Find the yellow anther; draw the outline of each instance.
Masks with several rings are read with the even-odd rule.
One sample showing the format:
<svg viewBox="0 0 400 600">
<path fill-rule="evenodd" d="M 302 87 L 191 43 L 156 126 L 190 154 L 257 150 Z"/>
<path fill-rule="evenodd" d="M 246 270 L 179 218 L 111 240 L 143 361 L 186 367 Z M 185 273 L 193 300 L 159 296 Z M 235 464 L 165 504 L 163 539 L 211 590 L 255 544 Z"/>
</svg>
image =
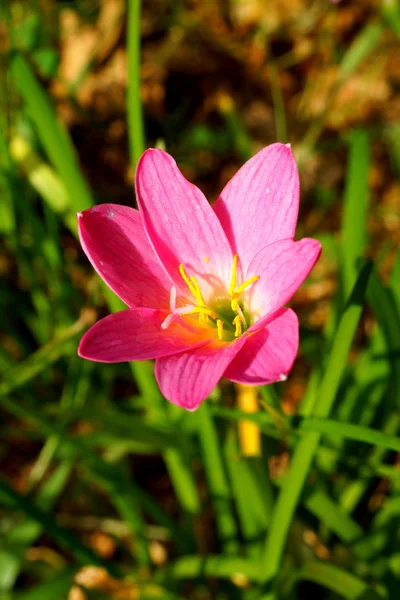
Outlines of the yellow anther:
<svg viewBox="0 0 400 600">
<path fill-rule="evenodd" d="M 240 295 L 240 293 L 254 282 L 260 279 L 260 277 L 258 276 L 253 276 L 240 285 L 235 291 L 235 295 Z"/>
<path fill-rule="evenodd" d="M 223 337 L 223 329 L 224 325 L 222 320 L 218 319 L 217 320 L 217 331 L 219 339 L 222 339 Z"/>
<path fill-rule="evenodd" d="M 190 279 L 195 289 L 192 293 L 193 293 L 196 299 L 199 306 L 205 306 L 200 287 L 197 280 L 193 275 Z"/>
<path fill-rule="evenodd" d="M 183 264 L 179 264 L 179 271 L 182 277 L 182 278 L 187 285 L 192 294 L 196 297 L 196 294 L 197 290 L 191 279 L 186 275 L 185 269 Z"/>
<path fill-rule="evenodd" d="M 190 291 L 196 299 L 197 306 L 192 310 L 185 314 L 190 314 L 199 313 L 199 321 L 205 323 L 208 319 L 208 315 L 215 319 L 215 314 L 213 311 L 206 309 L 204 301 L 199 284 L 195 276 L 189 277 L 186 273 L 184 265 L 180 263 L 179 267 L 179 271 L 183 279 L 187 285 Z"/>
<path fill-rule="evenodd" d="M 243 283 L 236 289 L 237 272 L 237 268 L 238 254 L 234 254 L 233 261 L 231 279 L 229 289 L 229 295 L 231 298 L 231 307 L 233 311 L 238 312 L 239 304 L 238 302 L 240 294 L 249 286 L 256 281 L 260 279 L 260 276 L 254 276 L 250 278 Z"/>
<path fill-rule="evenodd" d="M 190 310 L 189 310 L 183 314 L 197 314 L 209 316 L 214 319 L 217 317 L 213 311 L 201 306 L 195 306 Z"/>
<path fill-rule="evenodd" d="M 229 290 L 229 295 L 232 297 L 234 295 L 236 284 L 236 278 L 237 264 L 238 256 L 236 253 L 233 258 L 233 262 L 232 269 L 230 285 Z"/>
<path fill-rule="evenodd" d="M 232 296 L 231 305 L 232 310 L 236 312 L 238 309 L 238 300 L 241 293 L 249 286 L 256 281 L 260 279 L 260 277 L 258 276 L 253 276 L 246 281 L 237 288 L 231 296 Z"/>
<path fill-rule="evenodd" d="M 210 259 L 209 257 L 205 257 L 204 260 L 207 264 L 208 263 Z"/>
<path fill-rule="evenodd" d="M 242 321 L 240 315 L 237 315 L 234 319 L 232 323 L 234 326 L 235 324 L 235 332 L 234 336 L 239 338 L 242 333 Z"/>
</svg>

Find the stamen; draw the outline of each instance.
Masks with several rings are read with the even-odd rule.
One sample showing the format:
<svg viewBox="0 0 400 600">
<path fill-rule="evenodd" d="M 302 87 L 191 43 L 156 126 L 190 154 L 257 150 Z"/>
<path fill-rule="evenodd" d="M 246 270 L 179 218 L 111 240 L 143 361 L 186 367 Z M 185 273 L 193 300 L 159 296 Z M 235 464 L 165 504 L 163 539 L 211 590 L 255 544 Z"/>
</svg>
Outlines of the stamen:
<svg viewBox="0 0 400 600">
<path fill-rule="evenodd" d="M 260 279 L 260 276 L 253 276 L 240 285 L 235 291 L 235 295 L 240 295 L 241 292 L 248 287 L 254 282 Z"/>
<path fill-rule="evenodd" d="M 236 278 L 237 264 L 238 256 L 236 253 L 233 258 L 233 261 L 231 278 L 229 290 L 229 295 L 232 297 L 234 295 L 236 283 Z"/>
<path fill-rule="evenodd" d="M 214 312 L 204 307 L 199 306 L 195 306 L 186 312 L 180 314 L 197 314 L 197 313 L 209 316 L 215 320 L 216 316 Z"/>
<path fill-rule="evenodd" d="M 194 295 L 196 299 L 199 306 L 205 306 L 200 287 L 197 280 L 195 276 L 191 276 L 191 280 L 195 288 L 195 290 Z"/>
<path fill-rule="evenodd" d="M 247 328 L 247 322 L 243 312 L 239 304 L 237 304 L 236 309 L 241 319 L 242 323 L 245 328 Z"/>
<path fill-rule="evenodd" d="M 223 330 L 224 324 L 222 320 L 218 319 L 217 320 L 217 331 L 219 339 L 223 340 Z"/>
<path fill-rule="evenodd" d="M 240 315 L 237 315 L 234 319 L 232 323 L 234 326 L 235 324 L 235 332 L 234 336 L 239 338 L 242 333 L 242 321 Z"/>
<path fill-rule="evenodd" d="M 250 278 L 244 282 L 235 290 L 236 284 L 237 276 L 237 266 L 238 256 L 236 253 L 233 258 L 233 262 L 231 278 L 229 289 L 229 294 L 231 298 L 231 307 L 234 312 L 238 312 L 242 320 L 242 324 L 246 327 L 246 322 L 243 315 L 238 303 L 240 294 L 249 286 L 256 281 L 261 278 L 258 276 L 254 276 Z"/>
<path fill-rule="evenodd" d="M 184 281 L 187 285 L 192 294 L 196 297 L 196 288 L 192 281 L 187 275 L 183 264 L 179 264 L 179 271 Z"/>
</svg>

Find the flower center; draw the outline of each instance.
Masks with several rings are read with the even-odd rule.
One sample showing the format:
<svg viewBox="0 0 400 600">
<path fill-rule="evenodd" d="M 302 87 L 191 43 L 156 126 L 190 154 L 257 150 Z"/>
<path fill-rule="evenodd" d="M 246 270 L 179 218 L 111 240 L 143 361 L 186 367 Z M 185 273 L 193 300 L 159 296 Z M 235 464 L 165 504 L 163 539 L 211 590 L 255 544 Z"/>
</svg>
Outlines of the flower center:
<svg viewBox="0 0 400 600">
<path fill-rule="evenodd" d="M 177 309 L 176 302 L 176 287 L 172 285 L 170 299 L 170 313 L 161 325 L 162 329 L 167 329 L 172 322 L 179 320 L 182 325 L 186 327 L 191 325 L 181 317 L 188 315 L 197 315 L 198 322 L 217 329 L 217 334 L 219 339 L 227 341 L 240 337 L 250 324 L 250 315 L 240 303 L 240 297 L 243 291 L 260 278 L 259 276 L 253 276 L 237 287 L 237 269 L 238 255 L 234 254 L 228 294 L 228 298 L 216 298 L 211 306 L 206 306 L 199 284 L 195 276 L 188 276 L 183 264 L 179 264 L 179 273 L 195 299 L 196 304 L 187 304 Z"/>
</svg>

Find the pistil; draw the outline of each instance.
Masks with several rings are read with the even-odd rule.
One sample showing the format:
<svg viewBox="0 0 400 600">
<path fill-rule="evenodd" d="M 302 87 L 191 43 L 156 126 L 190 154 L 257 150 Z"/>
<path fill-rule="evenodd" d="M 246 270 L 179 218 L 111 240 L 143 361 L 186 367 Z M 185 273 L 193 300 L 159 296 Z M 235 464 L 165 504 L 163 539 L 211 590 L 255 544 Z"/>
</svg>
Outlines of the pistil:
<svg viewBox="0 0 400 600">
<path fill-rule="evenodd" d="M 183 327 L 186 323 L 180 318 L 187 315 L 198 314 L 199 323 L 208 323 L 210 318 L 213 322 L 209 325 L 216 327 L 218 338 L 223 341 L 225 333 L 224 327 L 228 327 L 228 336 L 233 334 L 235 338 L 239 338 L 248 326 L 243 310 L 239 303 L 240 294 L 248 287 L 259 279 L 259 276 L 253 276 L 241 284 L 237 288 L 237 270 L 238 256 L 236 253 L 233 258 L 231 277 L 229 287 L 230 309 L 236 314 L 231 322 L 232 317 L 221 308 L 216 311 L 209 309 L 206 305 L 203 298 L 200 286 L 195 276 L 188 275 L 183 264 L 179 264 L 179 272 L 183 280 L 196 301 L 196 304 L 187 304 L 179 308 L 176 307 L 176 298 L 177 292 L 175 286 L 171 286 L 170 307 L 171 312 L 160 326 L 164 329 L 168 328 L 173 321 L 180 320 Z M 231 323 L 234 327 L 234 331 L 232 331 Z"/>
</svg>

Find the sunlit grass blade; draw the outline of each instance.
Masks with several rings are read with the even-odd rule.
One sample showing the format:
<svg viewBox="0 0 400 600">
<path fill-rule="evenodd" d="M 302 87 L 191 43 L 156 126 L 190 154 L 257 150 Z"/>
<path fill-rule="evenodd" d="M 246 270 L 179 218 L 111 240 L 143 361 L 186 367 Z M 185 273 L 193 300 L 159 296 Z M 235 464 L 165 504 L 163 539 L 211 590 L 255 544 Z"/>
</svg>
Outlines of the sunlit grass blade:
<svg viewBox="0 0 400 600">
<path fill-rule="evenodd" d="M 293 455 L 289 472 L 285 480 L 274 510 L 263 559 L 265 581 L 274 586 L 274 581 L 278 574 L 289 528 L 316 451 L 322 434 L 311 432 L 306 434 L 297 444 Z M 333 342 L 325 372 L 318 391 L 316 403 L 313 410 L 313 417 L 326 418 L 329 414 L 335 399 L 342 375 L 346 365 L 348 355 L 364 303 L 367 285 L 371 271 L 371 264 L 366 264 L 361 269 L 353 290 L 339 323 L 338 329 Z M 275 598 L 275 592 L 273 588 L 269 591 L 264 600 Z"/>
<path fill-rule="evenodd" d="M 385 1 L 380 4 L 380 8 L 381 14 L 384 20 L 392 29 L 394 33 L 400 41 L 400 7 L 398 2 L 389 0 L 390 1 Z"/>
<path fill-rule="evenodd" d="M 1 199 L 0 206 L 0 234 L 12 238 L 14 232 L 16 227 L 15 217 L 13 205 L 13 188 L 10 176 L 11 162 L 6 140 L 7 122 L 6 115 L 2 115 L 0 110 L 0 195 Z"/>
<path fill-rule="evenodd" d="M 226 466 L 230 480 L 242 535 L 244 539 L 249 558 L 260 558 L 261 542 L 265 535 L 271 514 L 273 499 L 273 494 L 269 480 L 265 471 L 262 459 L 257 457 L 241 457 L 235 431 L 233 430 L 228 433 L 225 449 Z M 261 481 L 262 473 L 264 475 L 263 486 Z"/>
<path fill-rule="evenodd" d="M 296 573 L 290 578 L 286 588 L 289 589 L 298 581 L 311 581 L 320 585 L 344 598 L 351 600 L 378 600 L 387 596 L 381 595 L 376 591 L 369 587 L 364 581 L 352 574 L 334 565 L 316 561 L 313 561 L 306 564 Z"/>
<path fill-rule="evenodd" d="M 15 136 L 11 139 L 10 146 L 10 152 L 15 163 L 24 173 L 34 189 L 36 190 L 54 212 L 61 215 L 65 219 L 66 223 L 76 236 L 77 228 L 76 217 L 72 209 L 70 199 L 67 193 L 66 188 L 59 176 L 56 174 L 52 167 L 42 160 L 38 155 L 34 153 L 27 140 L 20 136 Z"/>
<path fill-rule="evenodd" d="M 378 430 L 356 424 L 344 422 L 333 419 L 306 417 L 302 419 L 295 418 L 292 423 L 292 435 L 298 433 L 312 432 L 335 436 L 345 439 L 371 444 L 396 451 L 400 451 L 400 438 L 395 436 L 386 434 Z M 238 421 L 242 419 L 257 423 L 265 435 L 273 437 L 279 437 L 271 435 L 272 431 L 268 425 L 268 416 L 261 414 L 249 414 L 242 411 L 218 408 L 213 410 L 214 414 L 222 415 L 230 420 Z"/>
<path fill-rule="evenodd" d="M 238 535 L 236 523 L 233 513 L 232 498 L 224 466 L 215 423 L 206 403 L 203 403 L 200 408 L 196 411 L 195 415 L 198 426 L 198 432 L 204 464 L 205 473 L 209 487 L 211 499 L 213 503 L 216 515 L 218 533 L 224 550 L 229 553 L 233 553 L 237 552 L 239 548 Z"/>
<path fill-rule="evenodd" d="M 361 537 L 363 533 L 362 527 L 353 519 L 336 503 L 325 493 L 325 492 L 321 489 L 312 490 L 303 501 L 304 506 L 315 516 L 319 519 L 320 522 L 328 528 L 328 530 L 334 533 L 345 543 L 349 543 Z"/>
<path fill-rule="evenodd" d="M 180 408 L 165 401 L 160 392 L 153 376 L 153 365 L 147 362 L 147 368 L 153 379 L 147 378 L 147 382 L 150 382 L 153 387 L 150 391 L 150 397 L 154 397 L 154 403 L 160 412 L 160 420 L 165 418 L 170 428 L 174 432 L 176 445 L 164 449 L 163 457 L 177 498 L 183 510 L 192 515 L 201 513 L 201 502 L 199 492 L 191 466 L 191 457 L 187 450 L 189 442 L 189 435 L 185 427 L 185 418 Z M 142 393 L 145 398 L 147 395 L 144 389 Z"/>
<path fill-rule="evenodd" d="M 67 190 L 71 206 L 75 212 L 87 208 L 93 204 L 90 192 L 79 166 L 77 157 L 68 135 L 58 119 L 47 95 L 42 89 L 26 59 L 16 53 L 11 62 L 11 72 L 20 92 L 26 103 L 30 116 L 34 122 L 39 134 L 42 143 L 49 157 L 57 172 L 61 177 Z"/>
<path fill-rule="evenodd" d="M 342 79 L 345 79 L 358 68 L 363 61 L 373 52 L 378 45 L 385 30 L 384 26 L 381 22 L 373 21 L 365 25 L 346 52 L 340 65 L 340 74 Z"/>
<path fill-rule="evenodd" d="M 380 431 L 354 424 L 348 423 L 343 423 L 335 420 L 312 418 L 306 418 L 300 423 L 299 431 L 310 432 L 315 432 L 344 438 L 375 445 L 390 450 L 400 452 L 400 437 L 388 435 Z"/>
<path fill-rule="evenodd" d="M 140 18 L 141 0 L 129 0 L 128 5 L 128 29 L 127 33 L 128 37 L 127 42 L 128 70 L 127 105 L 127 113 L 129 144 L 131 163 L 134 170 L 141 155 L 145 149 L 145 142 L 143 120 L 141 94 L 140 46 L 141 42 L 140 27 Z"/>
<path fill-rule="evenodd" d="M 201 555 L 187 556 L 181 558 L 171 564 L 156 575 L 156 580 L 162 582 L 170 580 L 188 579 L 192 579 L 206 576 L 224 579 L 231 579 L 233 574 L 238 573 L 242 574 L 252 581 L 260 581 L 262 577 L 261 565 L 258 561 L 232 556 L 222 554 L 214 555 L 210 554 L 206 556 Z"/>
<path fill-rule="evenodd" d="M 299 150 L 298 159 L 300 165 L 304 164 L 312 149 L 315 145 L 323 130 L 327 116 L 332 109 L 332 106 L 342 86 L 349 78 L 375 50 L 380 42 L 385 29 L 383 23 L 374 21 L 366 24 L 346 51 L 339 66 L 336 81 L 332 88 L 329 100 L 321 114 L 317 119 L 313 120 L 304 136 Z"/>
<path fill-rule="evenodd" d="M 368 179 L 370 165 L 369 138 L 367 133 L 363 130 L 355 130 L 351 133 L 350 144 L 350 153 L 347 171 L 342 222 L 342 232 L 341 255 L 344 297 L 347 298 L 354 283 L 357 273 L 357 262 L 363 255 L 367 239 L 367 229 L 366 222 L 368 211 L 369 188 Z"/>
</svg>

